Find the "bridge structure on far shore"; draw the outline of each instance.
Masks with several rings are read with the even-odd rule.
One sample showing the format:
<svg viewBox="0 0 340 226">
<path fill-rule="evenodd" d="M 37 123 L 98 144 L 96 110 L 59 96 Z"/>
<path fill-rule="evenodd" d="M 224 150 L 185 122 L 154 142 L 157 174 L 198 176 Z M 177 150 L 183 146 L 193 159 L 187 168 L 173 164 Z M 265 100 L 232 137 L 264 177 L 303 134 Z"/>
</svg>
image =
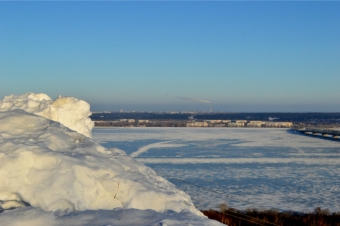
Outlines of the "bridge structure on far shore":
<svg viewBox="0 0 340 226">
<path fill-rule="evenodd" d="M 332 137 L 338 139 L 340 138 L 340 130 L 321 129 L 319 129 L 321 128 L 301 128 L 303 129 L 298 129 L 296 130 L 304 134 L 313 135 L 317 135 L 325 137 Z"/>
</svg>

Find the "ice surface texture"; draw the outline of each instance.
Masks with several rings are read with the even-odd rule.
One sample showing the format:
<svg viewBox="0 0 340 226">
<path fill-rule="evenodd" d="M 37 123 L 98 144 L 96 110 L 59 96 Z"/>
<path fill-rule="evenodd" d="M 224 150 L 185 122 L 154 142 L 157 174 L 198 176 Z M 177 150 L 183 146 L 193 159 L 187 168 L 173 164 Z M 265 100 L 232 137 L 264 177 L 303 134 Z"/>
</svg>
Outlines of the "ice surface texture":
<svg viewBox="0 0 340 226">
<path fill-rule="evenodd" d="M 65 126 L 75 131 L 88 137 L 91 137 L 91 131 L 94 126 L 94 124 L 89 117 L 91 114 L 90 109 L 90 105 L 86 102 L 82 100 L 79 100 L 73 97 L 65 97 L 59 96 L 54 102 L 50 97 L 45 94 L 26 93 L 21 95 L 13 95 L 7 96 L 2 100 L 0 100 L 0 112 L 3 112 L 11 110 L 20 109 L 32 114 L 39 115 L 44 117 L 61 123 Z"/>
<path fill-rule="evenodd" d="M 318 207 L 335 212 L 340 210 L 340 142 L 335 139 L 322 139 L 293 132 L 285 128 L 212 128 L 94 128 L 93 133 L 93 139 L 105 146 L 110 148 L 114 147 L 125 150 L 127 154 L 140 153 L 135 159 L 151 167 L 160 175 L 169 180 L 182 190 L 189 194 L 197 207 L 201 209 L 217 208 L 220 204 L 225 203 L 232 207 L 243 210 L 251 208 L 277 209 L 287 211 L 309 212 Z M 175 144 L 182 147 L 163 147 L 164 144 Z"/>
<path fill-rule="evenodd" d="M 20 110 L 0 112 L 0 197 L 2 208 L 20 206 L 26 202 L 35 207 L 39 207 L 46 211 L 52 211 L 58 214 L 88 210 L 123 208 L 150 209 L 161 212 L 168 210 L 179 212 L 186 209 L 198 215 L 202 215 L 194 206 L 189 196 L 175 188 L 173 184 L 160 177 L 152 170 L 116 149 L 107 149 L 95 143 L 91 139 L 72 130 L 55 121 Z M 55 102 L 62 100 L 58 98 Z"/>
</svg>

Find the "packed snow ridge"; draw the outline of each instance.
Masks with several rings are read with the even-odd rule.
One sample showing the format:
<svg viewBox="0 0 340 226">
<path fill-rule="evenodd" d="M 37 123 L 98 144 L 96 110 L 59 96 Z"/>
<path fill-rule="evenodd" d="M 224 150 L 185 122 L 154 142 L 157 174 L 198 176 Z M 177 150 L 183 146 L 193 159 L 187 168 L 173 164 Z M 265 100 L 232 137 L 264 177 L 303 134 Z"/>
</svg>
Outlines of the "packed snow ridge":
<svg viewBox="0 0 340 226">
<path fill-rule="evenodd" d="M 160 212 L 171 210 L 177 212 L 188 211 L 196 215 L 203 215 L 194 206 L 189 196 L 161 177 L 157 176 L 153 170 L 138 162 L 118 149 L 106 149 L 92 141 L 89 137 L 93 124 L 88 122 L 89 106 L 86 102 L 70 97 L 58 97 L 54 102 L 46 94 L 37 94 L 29 93 L 20 96 L 10 95 L 0 102 L 0 205 L 2 209 L 8 209 L 30 205 L 46 211 L 52 211 L 58 215 L 87 210 L 111 210 L 115 208 L 132 208 L 144 210 L 154 210 Z"/>
<path fill-rule="evenodd" d="M 94 126 L 94 124 L 89 117 L 91 114 L 90 109 L 90 105 L 86 102 L 82 100 L 79 100 L 73 97 L 64 97 L 60 96 L 54 101 L 48 96 L 45 94 L 41 94 L 27 93 L 22 95 L 13 95 L 7 96 L 2 100 L 0 100 L 0 112 L 11 111 L 11 110 L 20 109 L 32 114 L 39 115 L 52 120 L 59 122 L 69 128 L 79 133 L 91 138 L 91 131 Z"/>
</svg>

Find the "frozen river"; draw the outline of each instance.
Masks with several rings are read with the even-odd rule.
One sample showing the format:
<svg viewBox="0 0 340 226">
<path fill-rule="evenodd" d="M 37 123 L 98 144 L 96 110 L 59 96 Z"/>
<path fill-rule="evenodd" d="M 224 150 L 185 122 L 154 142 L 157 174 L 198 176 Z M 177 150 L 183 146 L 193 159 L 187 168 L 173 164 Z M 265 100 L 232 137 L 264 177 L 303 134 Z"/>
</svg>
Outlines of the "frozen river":
<svg viewBox="0 0 340 226">
<path fill-rule="evenodd" d="M 161 176 L 167 179 L 191 196 L 196 206 L 200 209 L 216 208 L 221 204 L 225 203 L 229 206 L 240 209 L 253 208 L 273 208 L 281 210 L 312 211 L 317 207 L 326 208 L 332 211 L 340 211 L 340 142 L 329 139 L 316 138 L 298 134 L 293 134 L 286 129 L 250 128 L 94 128 L 93 133 L 93 139 L 107 148 L 118 148 L 154 169 Z"/>
</svg>

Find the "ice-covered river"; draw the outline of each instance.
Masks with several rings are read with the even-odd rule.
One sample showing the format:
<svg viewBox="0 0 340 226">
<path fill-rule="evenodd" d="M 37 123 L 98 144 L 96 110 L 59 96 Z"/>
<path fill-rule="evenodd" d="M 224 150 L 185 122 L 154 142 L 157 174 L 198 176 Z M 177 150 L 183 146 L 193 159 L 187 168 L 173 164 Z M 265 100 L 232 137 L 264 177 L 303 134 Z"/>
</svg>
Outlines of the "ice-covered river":
<svg viewBox="0 0 340 226">
<path fill-rule="evenodd" d="M 170 181 L 190 195 L 198 208 L 203 209 L 215 208 L 224 203 L 232 207 L 240 209 L 253 208 L 273 208 L 281 210 L 308 211 L 314 210 L 316 207 L 327 208 L 332 211 L 340 211 L 340 142 L 329 139 L 316 138 L 298 134 L 294 134 L 285 129 L 275 129 L 261 128 L 257 129 L 243 128 L 94 128 L 93 133 L 93 139 L 108 148 L 118 148 L 154 169 L 157 173 Z"/>
</svg>

